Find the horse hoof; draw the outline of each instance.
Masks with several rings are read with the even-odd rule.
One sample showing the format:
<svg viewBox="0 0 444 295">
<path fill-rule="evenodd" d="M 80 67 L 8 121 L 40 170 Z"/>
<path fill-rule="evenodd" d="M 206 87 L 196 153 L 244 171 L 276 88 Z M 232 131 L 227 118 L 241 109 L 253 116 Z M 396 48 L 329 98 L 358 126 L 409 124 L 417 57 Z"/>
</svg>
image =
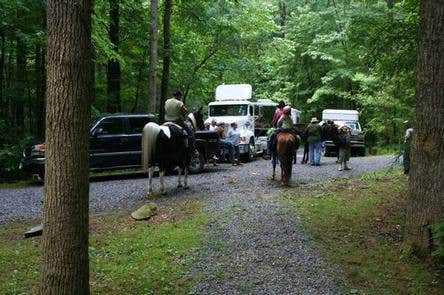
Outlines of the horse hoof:
<svg viewBox="0 0 444 295">
<path fill-rule="evenodd" d="M 178 188 L 180 188 L 184 186 L 182 184 L 178 184 L 177 187 Z"/>
<path fill-rule="evenodd" d="M 189 186 L 187 185 L 182 188 L 185 190 L 189 189 Z"/>
</svg>

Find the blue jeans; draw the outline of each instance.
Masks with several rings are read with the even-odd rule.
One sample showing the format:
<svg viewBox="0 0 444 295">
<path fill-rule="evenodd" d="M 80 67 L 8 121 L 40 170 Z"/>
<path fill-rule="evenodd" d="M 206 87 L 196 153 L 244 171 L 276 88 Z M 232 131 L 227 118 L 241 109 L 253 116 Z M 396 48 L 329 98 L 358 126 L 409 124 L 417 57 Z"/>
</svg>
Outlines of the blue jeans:
<svg viewBox="0 0 444 295">
<path fill-rule="evenodd" d="M 237 160 L 239 160 L 240 156 L 240 152 L 239 145 L 235 146 L 234 147 L 234 158 Z"/>
<path fill-rule="evenodd" d="M 321 154 L 322 146 L 322 142 L 320 141 L 316 141 L 318 142 L 310 142 L 309 145 L 309 163 L 312 164 L 319 165 L 320 163 Z"/>
<path fill-rule="evenodd" d="M 228 140 L 222 140 L 224 139 L 220 140 L 220 144 L 222 147 L 227 149 L 229 153 L 229 160 L 232 164 L 234 162 L 234 158 L 235 148 L 232 142 Z"/>
</svg>

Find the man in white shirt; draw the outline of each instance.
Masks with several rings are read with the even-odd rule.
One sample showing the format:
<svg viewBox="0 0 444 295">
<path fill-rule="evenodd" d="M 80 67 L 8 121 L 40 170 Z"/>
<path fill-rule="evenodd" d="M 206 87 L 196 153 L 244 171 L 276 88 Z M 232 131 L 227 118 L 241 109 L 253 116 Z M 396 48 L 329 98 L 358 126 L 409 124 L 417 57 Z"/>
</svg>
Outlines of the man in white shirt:
<svg viewBox="0 0 444 295">
<path fill-rule="evenodd" d="M 234 148 L 234 158 L 235 158 L 233 166 L 234 165 L 238 165 L 240 164 L 239 160 L 240 154 L 239 146 L 240 142 L 240 132 L 238 128 L 237 130 L 237 124 L 238 123 L 234 122 L 230 124 L 231 128 L 228 132 L 227 137 L 228 135 L 228 140 L 233 144 Z"/>
</svg>

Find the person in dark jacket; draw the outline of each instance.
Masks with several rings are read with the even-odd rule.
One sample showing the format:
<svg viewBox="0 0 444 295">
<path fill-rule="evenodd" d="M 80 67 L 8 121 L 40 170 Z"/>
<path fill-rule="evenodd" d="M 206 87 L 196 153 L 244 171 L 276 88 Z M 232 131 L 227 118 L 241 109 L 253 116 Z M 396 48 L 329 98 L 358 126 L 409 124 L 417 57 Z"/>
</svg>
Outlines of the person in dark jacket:
<svg viewBox="0 0 444 295">
<path fill-rule="evenodd" d="M 322 146 L 321 137 L 322 129 L 317 118 L 314 117 L 311 119 L 311 123 L 307 126 L 306 133 L 307 142 L 309 145 L 309 163 L 313 166 L 320 166 L 320 162 Z"/>
</svg>

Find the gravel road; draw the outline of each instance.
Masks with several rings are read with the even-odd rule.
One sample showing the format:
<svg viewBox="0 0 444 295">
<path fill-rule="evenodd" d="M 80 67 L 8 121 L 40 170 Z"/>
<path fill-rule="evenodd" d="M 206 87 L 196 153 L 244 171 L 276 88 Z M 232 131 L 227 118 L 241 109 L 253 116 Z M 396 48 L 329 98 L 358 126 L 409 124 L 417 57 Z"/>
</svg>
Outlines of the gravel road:
<svg viewBox="0 0 444 295">
<path fill-rule="evenodd" d="M 339 294 L 332 279 L 328 274 L 331 269 L 316 252 L 309 238 L 303 234 L 298 223 L 290 211 L 279 203 L 276 197 L 281 189 L 278 181 L 271 181 L 271 162 L 260 159 L 254 161 L 237 167 L 226 164 L 222 164 L 216 167 L 208 166 L 206 173 L 191 176 L 189 180 L 190 190 L 176 189 L 177 176 L 168 176 L 165 181 L 168 195 L 155 201 L 160 205 L 192 198 L 209 198 L 204 211 L 210 216 L 210 223 L 206 235 L 205 244 L 198 254 L 197 262 L 192 272 L 200 279 L 194 289 L 196 294 Z M 90 182 L 90 207 L 93 212 L 100 212 L 122 208 L 135 208 L 143 202 L 146 193 L 147 179 L 143 176 L 137 178 Z M 292 185 L 300 185 L 328 180 L 387 168 L 393 165 L 393 157 L 381 156 L 377 157 L 352 158 L 350 165 L 353 170 L 340 172 L 334 158 L 323 158 L 319 167 L 298 164 L 293 167 Z M 0 223 L 23 219 L 40 217 L 42 208 L 42 187 L 32 187 L 20 189 L 0 189 Z M 158 178 L 153 182 L 158 189 Z"/>
</svg>

